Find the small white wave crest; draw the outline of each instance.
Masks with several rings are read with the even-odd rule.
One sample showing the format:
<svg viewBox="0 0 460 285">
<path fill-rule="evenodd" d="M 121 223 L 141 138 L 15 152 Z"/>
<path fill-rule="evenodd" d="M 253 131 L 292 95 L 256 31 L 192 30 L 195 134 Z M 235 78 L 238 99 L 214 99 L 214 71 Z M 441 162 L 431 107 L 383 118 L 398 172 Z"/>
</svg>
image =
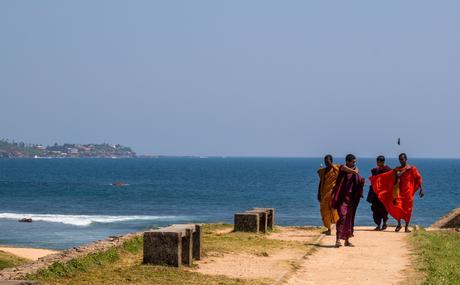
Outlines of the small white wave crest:
<svg viewBox="0 0 460 285">
<path fill-rule="evenodd" d="M 179 218 L 176 216 L 156 216 L 142 215 L 122 216 L 100 215 L 71 215 L 49 214 L 33 214 L 7 213 L 0 213 L 0 219 L 11 219 L 18 220 L 24 218 L 30 218 L 34 221 L 42 221 L 49 222 L 60 223 L 78 226 L 87 226 L 93 223 L 111 223 L 128 221 L 143 220 L 147 221 L 152 220 L 173 220 Z"/>
</svg>

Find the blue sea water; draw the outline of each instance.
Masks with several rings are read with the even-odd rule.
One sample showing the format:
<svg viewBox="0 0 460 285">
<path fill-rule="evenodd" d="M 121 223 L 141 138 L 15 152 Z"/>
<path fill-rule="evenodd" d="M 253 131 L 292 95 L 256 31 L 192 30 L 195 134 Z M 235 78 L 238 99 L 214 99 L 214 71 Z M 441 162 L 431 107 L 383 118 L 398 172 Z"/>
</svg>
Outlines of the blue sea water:
<svg viewBox="0 0 460 285">
<path fill-rule="evenodd" d="M 174 223 L 191 222 L 232 222 L 234 213 L 253 207 L 275 207 L 278 225 L 320 225 L 319 205 L 316 200 L 318 178 L 316 174 L 322 158 L 162 158 L 116 159 L 0 159 L 0 244 L 64 249 L 106 237 Z M 422 199 L 416 198 L 412 223 L 427 226 L 459 204 L 460 192 L 457 187 L 460 183 L 460 160 L 448 159 L 414 159 L 410 162 L 418 167 L 423 176 L 427 195 Z M 372 225 L 372 219 L 369 204 L 363 198 L 357 211 L 357 225 Z M 358 159 L 358 166 L 362 174 L 368 178 L 375 159 Z M 18 218 L 33 217 L 34 223 L 18 223 Z M 128 186 L 118 187 L 110 185 L 116 181 L 125 181 Z M 389 166 L 397 166 L 396 160 L 388 160 Z"/>
</svg>

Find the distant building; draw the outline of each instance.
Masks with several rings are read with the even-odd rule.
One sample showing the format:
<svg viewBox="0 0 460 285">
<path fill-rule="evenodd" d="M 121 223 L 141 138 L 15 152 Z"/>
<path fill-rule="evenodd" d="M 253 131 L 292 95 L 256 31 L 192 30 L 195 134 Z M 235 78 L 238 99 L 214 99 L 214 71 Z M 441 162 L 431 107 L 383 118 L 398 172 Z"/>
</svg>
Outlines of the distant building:
<svg viewBox="0 0 460 285">
<path fill-rule="evenodd" d="M 81 146 L 77 149 L 80 151 L 87 152 L 93 150 L 89 147 L 85 146 Z"/>
</svg>

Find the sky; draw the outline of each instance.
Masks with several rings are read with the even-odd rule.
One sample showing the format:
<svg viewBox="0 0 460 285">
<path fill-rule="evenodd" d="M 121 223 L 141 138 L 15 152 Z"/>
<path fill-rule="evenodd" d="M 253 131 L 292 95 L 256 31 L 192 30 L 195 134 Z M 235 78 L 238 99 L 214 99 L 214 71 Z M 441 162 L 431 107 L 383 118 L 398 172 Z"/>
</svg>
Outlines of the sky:
<svg viewBox="0 0 460 285">
<path fill-rule="evenodd" d="M 381 154 L 393 156 L 404 150 L 411 157 L 460 157 L 460 32 L 460 1 L 136 1 L 26 1 L 0 0 L 0 137 L 40 144 L 69 143 L 118 143 L 132 147 L 139 154 L 230 156 L 321 156 L 329 152 L 340 157 L 350 152 L 362 157 L 371 157 Z M 401 147 L 395 144 L 401 136 Z"/>
</svg>

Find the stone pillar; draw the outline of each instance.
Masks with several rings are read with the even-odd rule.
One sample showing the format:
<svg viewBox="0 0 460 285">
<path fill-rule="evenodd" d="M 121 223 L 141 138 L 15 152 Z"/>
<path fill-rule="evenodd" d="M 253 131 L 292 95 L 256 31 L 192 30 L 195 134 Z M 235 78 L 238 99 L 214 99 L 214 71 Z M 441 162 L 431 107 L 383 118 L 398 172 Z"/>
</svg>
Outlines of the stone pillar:
<svg viewBox="0 0 460 285">
<path fill-rule="evenodd" d="M 143 262 L 144 263 L 156 264 L 161 265 L 169 265 L 179 267 L 182 262 L 182 232 L 165 232 L 149 231 L 144 233 Z"/>
<path fill-rule="evenodd" d="M 268 208 L 268 215 L 267 219 L 268 225 L 267 225 L 270 230 L 273 230 L 275 225 L 275 209 L 273 208 Z"/>
<path fill-rule="evenodd" d="M 197 260 L 200 260 L 202 256 L 202 226 L 200 225 L 195 225 L 195 231 L 193 234 L 193 258 Z"/>
<path fill-rule="evenodd" d="M 192 252 L 193 248 L 192 231 L 191 229 L 187 229 L 184 231 L 186 231 L 185 235 L 182 239 L 182 264 L 191 267 L 192 265 Z"/>
</svg>

